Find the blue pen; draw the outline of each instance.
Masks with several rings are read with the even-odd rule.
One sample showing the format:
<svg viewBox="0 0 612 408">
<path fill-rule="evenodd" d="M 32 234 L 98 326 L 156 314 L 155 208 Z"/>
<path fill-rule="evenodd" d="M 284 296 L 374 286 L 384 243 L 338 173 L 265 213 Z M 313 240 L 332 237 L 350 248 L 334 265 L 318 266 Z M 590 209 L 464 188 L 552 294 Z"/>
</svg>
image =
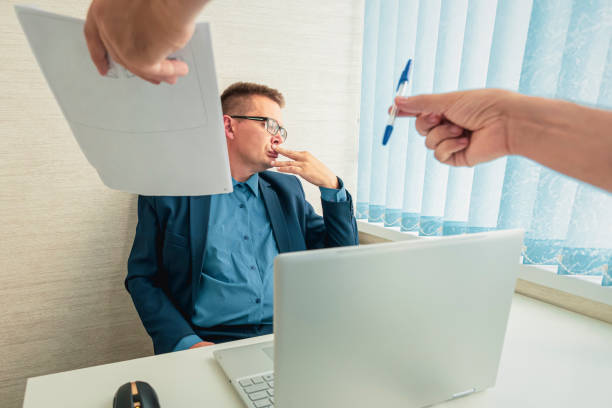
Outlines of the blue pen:
<svg viewBox="0 0 612 408">
<path fill-rule="evenodd" d="M 408 88 L 409 81 L 409 77 L 412 60 L 413 59 L 409 59 L 400 77 L 398 85 L 396 91 L 398 96 L 404 96 Z M 394 123 L 397 113 L 397 107 L 394 101 L 389 117 L 382 142 L 383 146 L 387 144 L 393 131 Z"/>
</svg>

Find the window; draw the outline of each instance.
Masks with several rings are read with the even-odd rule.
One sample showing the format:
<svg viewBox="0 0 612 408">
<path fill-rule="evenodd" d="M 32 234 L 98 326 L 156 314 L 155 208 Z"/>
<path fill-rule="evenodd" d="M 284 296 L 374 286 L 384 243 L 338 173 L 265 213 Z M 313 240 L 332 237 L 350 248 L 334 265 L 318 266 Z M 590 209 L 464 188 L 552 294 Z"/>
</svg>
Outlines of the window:
<svg viewBox="0 0 612 408">
<path fill-rule="evenodd" d="M 472 168 L 451 168 L 436 161 L 414 128 L 414 120 L 398 119 L 389 145 L 383 147 L 381 141 L 397 80 L 408 58 L 414 57 L 410 94 L 435 93 L 486 87 L 508 89 L 531 95 L 559 98 L 608 109 L 612 108 L 612 5 L 608 0 L 576 1 L 566 0 L 400 0 L 365 0 L 357 210 L 358 218 L 422 236 L 446 235 L 511 228 L 524 228 L 526 232 L 522 263 L 544 266 L 557 274 L 579 276 L 606 287 L 612 287 L 612 194 L 574 180 L 520 157 L 503 158 Z"/>
</svg>

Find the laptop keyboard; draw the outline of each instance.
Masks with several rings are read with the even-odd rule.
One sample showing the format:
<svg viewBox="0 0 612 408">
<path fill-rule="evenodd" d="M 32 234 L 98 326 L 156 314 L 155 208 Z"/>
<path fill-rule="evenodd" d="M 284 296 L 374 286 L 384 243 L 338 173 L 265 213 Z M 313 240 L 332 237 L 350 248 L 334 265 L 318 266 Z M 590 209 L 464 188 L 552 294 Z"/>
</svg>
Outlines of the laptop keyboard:
<svg viewBox="0 0 612 408">
<path fill-rule="evenodd" d="M 248 408 L 262 408 L 274 406 L 274 379 L 273 374 L 267 374 L 269 375 L 256 376 L 240 380 L 239 383 L 240 387 L 248 397 L 246 401 Z"/>
</svg>

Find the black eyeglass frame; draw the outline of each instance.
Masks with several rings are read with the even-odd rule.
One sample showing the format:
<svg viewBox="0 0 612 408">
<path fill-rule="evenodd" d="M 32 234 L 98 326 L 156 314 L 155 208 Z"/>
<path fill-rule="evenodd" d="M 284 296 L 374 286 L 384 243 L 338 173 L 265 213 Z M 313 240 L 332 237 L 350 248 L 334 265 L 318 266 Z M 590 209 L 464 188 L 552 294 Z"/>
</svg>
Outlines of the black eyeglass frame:
<svg viewBox="0 0 612 408">
<path fill-rule="evenodd" d="M 259 116 L 253 116 L 233 115 L 229 115 L 231 118 L 252 120 L 265 122 L 265 128 L 268 132 L 274 136 L 279 132 L 284 143 L 286 141 L 288 133 L 286 129 L 279 124 L 274 118 Z M 278 127 L 277 133 L 273 133 L 268 129 L 270 128 L 269 121 L 273 121 Z"/>
</svg>

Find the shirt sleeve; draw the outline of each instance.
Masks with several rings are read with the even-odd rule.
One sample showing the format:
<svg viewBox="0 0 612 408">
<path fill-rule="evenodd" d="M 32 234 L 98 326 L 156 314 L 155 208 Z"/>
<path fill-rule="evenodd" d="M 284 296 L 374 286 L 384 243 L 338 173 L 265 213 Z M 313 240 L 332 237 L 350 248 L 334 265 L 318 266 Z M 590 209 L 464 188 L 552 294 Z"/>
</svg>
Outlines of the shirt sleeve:
<svg viewBox="0 0 612 408">
<path fill-rule="evenodd" d="M 179 341 L 174 348 L 173 351 L 180 351 L 189 349 L 189 348 L 198 343 L 203 341 L 199 336 L 195 335 L 188 335 L 179 340 Z"/>
<path fill-rule="evenodd" d="M 340 189 L 335 189 L 320 187 L 321 197 L 322 200 L 330 202 L 343 202 L 347 201 L 346 189 L 345 188 L 342 180 L 338 178 Z"/>
</svg>

